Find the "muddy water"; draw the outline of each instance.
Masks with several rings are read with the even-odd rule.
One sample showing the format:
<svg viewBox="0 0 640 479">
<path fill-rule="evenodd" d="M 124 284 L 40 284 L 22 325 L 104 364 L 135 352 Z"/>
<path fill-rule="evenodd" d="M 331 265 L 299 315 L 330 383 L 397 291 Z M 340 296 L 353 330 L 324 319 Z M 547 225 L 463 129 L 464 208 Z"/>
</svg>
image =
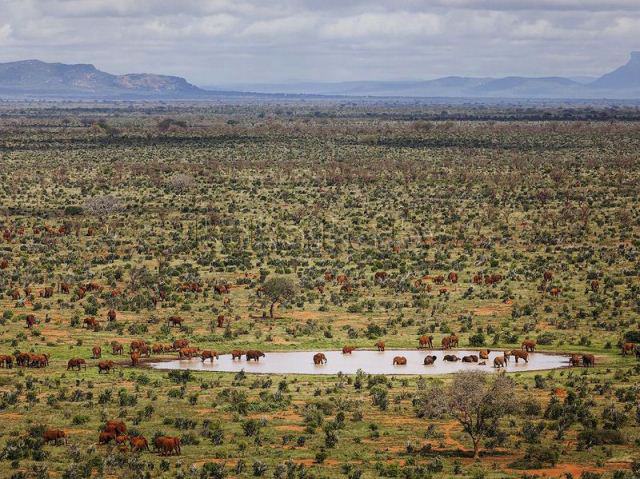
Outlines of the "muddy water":
<svg viewBox="0 0 640 479">
<path fill-rule="evenodd" d="M 242 360 L 232 360 L 230 355 L 222 355 L 212 363 L 208 359 L 204 364 L 200 358 L 188 360 L 177 360 L 148 363 L 151 367 L 159 369 L 178 369 L 204 371 L 235 372 L 242 370 L 249 373 L 294 374 L 318 374 L 327 375 L 339 373 L 354 374 L 360 369 L 369 374 L 408 375 L 424 374 L 433 375 L 448 374 L 465 370 L 479 370 L 494 373 L 493 360 L 496 356 L 502 356 L 503 352 L 491 352 L 485 366 L 477 363 L 448 362 L 443 360 L 444 354 L 453 354 L 461 358 L 466 355 L 478 354 L 478 351 L 462 351 L 388 350 L 384 352 L 357 350 L 350 354 L 343 355 L 341 351 L 307 351 L 285 352 L 266 352 L 266 357 L 261 358 L 259 362 Z M 517 364 L 512 356 L 506 369 L 507 372 L 519 372 L 560 368 L 569 366 L 567 356 L 541 353 L 530 353 L 528 364 L 521 360 Z M 314 365 L 313 360 L 314 352 L 324 352 L 327 358 L 327 363 L 322 365 Z M 406 365 L 393 365 L 394 356 L 403 356 L 408 360 Z M 433 365 L 423 365 L 425 355 L 435 355 L 437 359 Z"/>
</svg>

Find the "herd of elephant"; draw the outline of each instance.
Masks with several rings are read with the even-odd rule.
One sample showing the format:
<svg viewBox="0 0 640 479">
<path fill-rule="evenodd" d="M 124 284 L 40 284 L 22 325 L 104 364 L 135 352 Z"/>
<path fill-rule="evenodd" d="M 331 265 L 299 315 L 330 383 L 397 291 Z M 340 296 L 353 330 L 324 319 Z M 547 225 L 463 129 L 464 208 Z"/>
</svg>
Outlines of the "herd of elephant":
<svg viewBox="0 0 640 479">
<path fill-rule="evenodd" d="M 493 366 L 498 369 L 506 367 L 512 356 L 517 364 L 521 358 L 527 364 L 529 359 L 529 353 L 536 352 L 536 340 L 525 339 L 521 345 L 521 349 L 514 349 L 497 356 L 493 360 Z M 479 365 L 485 365 L 492 350 L 484 349 L 477 354 L 467 355 L 460 357 L 454 354 L 447 354 L 443 356 L 443 361 L 455 362 L 460 361 L 467 363 L 475 363 Z M 569 359 L 570 365 L 576 367 L 581 365 L 585 367 L 595 366 L 595 356 L 591 354 L 572 354 Z M 442 350 L 458 347 L 459 339 L 454 333 L 441 339 Z M 622 346 L 622 355 L 635 354 L 640 360 L 640 346 L 626 341 Z M 426 348 L 433 349 L 433 336 L 421 336 L 418 341 L 419 349 Z M 317 353 L 312 357 L 315 365 L 327 364 L 327 356 L 323 353 Z M 403 356 L 394 356 L 392 365 L 407 365 L 407 358 Z M 434 355 L 427 355 L 423 361 L 423 365 L 433 365 L 438 357 Z M 352 346 L 343 346 L 342 354 L 350 354 L 357 348 Z M 385 342 L 378 341 L 375 345 L 378 351 L 385 351 Z"/>
<path fill-rule="evenodd" d="M 141 435 L 128 435 L 126 426 L 124 422 L 120 420 L 109 420 L 105 424 L 99 434 L 98 439 L 98 445 L 105 445 L 113 442 L 121 452 L 128 452 L 127 442 L 133 452 L 150 451 L 149 444 L 146 438 Z M 165 436 L 160 435 L 154 438 L 153 443 L 155 450 L 163 456 L 176 455 L 181 455 L 181 442 L 179 437 Z M 45 443 L 51 443 L 58 444 L 61 442 L 67 444 L 67 433 L 61 429 L 45 429 L 42 436 Z"/>
<path fill-rule="evenodd" d="M 149 345 L 143 340 L 131 341 L 130 348 L 131 365 L 136 367 L 142 356 L 150 357 L 150 352 L 159 353 L 177 350 L 180 359 L 190 359 L 195 356 L 199 356 L 202 361 L 219 359 L 219 352 L 190 347 L 188 340 L 180 339 L 175 341 L 170 345 Z M 18 353 L 14 356 L 10 355 L 0 355 L 0 367 L 7 368 L 13 367 L 14 360 L 18 366 L 29 367 L 44 367 L 49 365 L 49 354 Z M 516 364 L 521 359 L 528 364 L 529 353 L 535 352 L 536 346 L 536 340 L 525 339 L 521 345 L 521 349 L 513 349 L 493 358 L 493 366 L 498 369 L 503 368 L 509 363 L 509 358 L 514 357 Z M 484 349 L 475 354 L 459 357 L 454 354 L 445 354 L 442 361 L 473 363 L 480 365 L 486 365 L 491 350 Z M 244 356 L 247 361 L 256 361 L 265 356 L 264 352 L 257 350 L 234 350 L 230 353 L 233 360 L 240 360 Z M 590 367 L 595 365 L 595 356 L 591 354 L 572 354 L 569 359 L 570 365 Z M 459 339 L 454 333 L 442 338 L 441 344 L 443 351 L 459 346 Z M 622 343 L 621 351 L 623 355 L 634 354 L 640 359 L 640 345 L 630 342 Z M 68 360 L 67 370 L 79 370 L 88 366 L 85 358 L 72 358 Z M 422 335 L 418 341 L 418 349 L 433 349 L 433 336 Z M 98 373 L 109 373 L 117 364 L 111 360 L 97 362 Z M 328 363 L 325 353 L 316 353 L 313 357 L 314 364 L 319 365 Z M 113 354 L 123 354 L 123 345 L 114 340 L 111 345 Z M 403 356 L 395 356 L 393 360 L 393 365 L 407 365 L 407 359 Z M 98 345 L 92 349 L 92 359 L 100 359 L 103 351 Z M 435 363 L 437 356 L 427 355 L 423 361 L 424 365 L 431 365 Z M 341 349 L 343 354 L 350 354 L 357 348 L 353 346 L 345 346 Z M 385 351 L 385 342 L 380 340 L 374 344 L 378 351 Z"/>
<path fill-rule="evenodd" d="M 484 349 L 477 354 L 467 355 L 460 357 L 454 354 L 448 354 L 443 356 L 443 361 L 454 362 L 461 361 L 465 363 L 476 363 L 480 365 L 485 365 L 492 350 Z M 520 358 L 528 364 L 529 355 L 529 351 L 525 350 L 513 350 L 503 352 L 503 355 L 495 358 L 493 362 L 494 367 L 499 368 L 505 367 L 508 362 L 510 357 L 514 357 L 516 364 Z M 316 353 L 313 357 L 313 361 L 315 365 L 327 364 L 327 356 L 323 353 Z M 407 358 L 403 356 L 395 356 L 393 359 L 393 365 L 407 365 Z M 434 355 L 427 355 L 423 361 L 423 365 L 433 365 L 438 357 Z M 350 346 L 345 346 L 342 350 L 342 354 L 350 354 L 358 348 Z M 380 347 L 380 342 L 376 344 L 379 351 L 384 351 L 384 347 Z"/>
</svg>

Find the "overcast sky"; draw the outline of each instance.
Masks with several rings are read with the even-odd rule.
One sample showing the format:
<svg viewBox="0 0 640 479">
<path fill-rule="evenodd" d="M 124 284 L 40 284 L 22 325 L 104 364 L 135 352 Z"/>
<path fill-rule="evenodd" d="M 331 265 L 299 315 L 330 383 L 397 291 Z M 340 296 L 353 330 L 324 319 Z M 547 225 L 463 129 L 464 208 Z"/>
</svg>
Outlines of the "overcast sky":
<svg viewBox="0 0 640 479">
<path fill-rule="evenodd" d="M 493 76 L 516 75 L 598 75 L 626 62 L 630 51 L 640 49 L 640 0 L 0 0 L 0 62 L 32 58 L 69 63 L 91 63 L 111 73 L 148 72 L 180 75 L 201 86 L 238 82 L 276 82 L 300 80 L 338 81 L 351 80 L 429 79 L 446 75 Z"/>
</svg>

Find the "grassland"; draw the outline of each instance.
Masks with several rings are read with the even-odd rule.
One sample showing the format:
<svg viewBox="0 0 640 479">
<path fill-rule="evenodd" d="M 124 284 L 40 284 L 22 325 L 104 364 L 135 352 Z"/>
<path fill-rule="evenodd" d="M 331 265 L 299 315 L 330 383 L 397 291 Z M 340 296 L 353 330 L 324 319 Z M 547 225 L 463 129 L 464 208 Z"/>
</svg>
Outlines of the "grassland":
<svg viewBox="0 0 640 479">
<path fill-rule="evenodd" d="M 640 339 L 640 126 L 635 109 L 541 108 L 534 111 L 471 107 L 433 108 L 407 105 L 293 104 L 278 105 L 10 104 L 0 105 L 0 223 L 5 234 L 0 246 L 1 355 L 25 351 L 51 354 L 49 367 L 0 369 L 0 477 L 190 477 L 363 478 L 536 477 L 631 478 L 640 475 L 640 367 L 633 355 L 621 356 L 620 344 Z M 423 384 L 451 378 L 260 376 L 213 373 L 170 373 L 131 366 L 127 356 L 110 355 L 110 341 L 164 343 L 183 338 L 201 349 L 336 350 L 347 344 L 369 349 L 381 338 L 389 348 L 415 348 L 419 335 L 433 335 L 437 344 L 452 331 L 461 337 L 461 347 L 514 349 L 526 338 L 536 339 L 540 350 L 596 354 L 596 367 L 515 375 L 514 401 L 523 407 L 497 424 L 478 462 L 471 457 L 468 438 L 452 418 L 420 418 L 416 406 Z M 135 454 L 96 444 L 102 423 L 117 417 L 149 439 L 161 433 L 182 437 L 182 455 Z M 295 296 L 278 304 L 272 319 L 262 285 L 270 278 L 285 276 L 297 287 Z M 97 344 L 118 366 L 111 374 L 99 374 L 90 352 Z M 69 436 L 68 445 L 41 445 L 42 427 L 62 428 Z M 432 278 L 457 271 L 460 281 L 436 286 Z M 503 276 L 496 285 L 473 284 L 477 274 Z M 86 358 L 87 370 L 66 371 L 68 359 Z M 97 331 L 81 327 L 84 318 L 94 316 L 102 323 Z M 183 328 L 170 328 L 165 321 L 174 314 L 186 319 Z M 324 274 L 345 275 L 350 291 Z M 79 288 L 89 282 L 102 288 L 83 295 Z M 39 291 L 54 285 L 53 297 L 40 298 Z M 229 284 L 229 294 L 216 294 L 215 285 Z M 32 313 L 39 323 L 26 329 L 25 318 Z M 388 272 L 385 282 L 373 281 L 378 271 Z M 106 321 L 109 308 L 117 312 L 116 322 Z M 60 292 L 60 283 L 70 284 L 69 294 Z M 192 282 L 202 291 L 182 291 Z"/>
</svg>

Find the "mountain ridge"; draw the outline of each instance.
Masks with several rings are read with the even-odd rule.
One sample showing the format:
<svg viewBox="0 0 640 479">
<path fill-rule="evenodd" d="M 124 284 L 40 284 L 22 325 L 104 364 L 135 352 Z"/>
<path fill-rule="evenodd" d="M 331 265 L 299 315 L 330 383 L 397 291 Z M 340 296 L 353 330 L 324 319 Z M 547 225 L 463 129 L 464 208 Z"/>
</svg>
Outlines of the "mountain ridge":
<svg viewBox="0 0 640 479">
<path fill-rule="evenodd" d="M 397 96 L 420 97 L 493 98 L 582 99 L 640 99 L 640 52 L 632 52 L 628 63 L 609 73 L 597 78 L 578 77 L 573 79 L 559 76 L 533 77 L 519 76 L 509 76 L 497 78 L 485 77 L 448 76 L 430 80 L 370 81 L 328 82 L 301 82 L 286 84 L 230 84 L 225 87 L 245 92 L 268 93 L 339 95 L 352 96 Z"/>
<path fill-rule="evenodd" d="M 143 73 L 116 75 L 99 70 L 92 64 L 77 64 L 49 63 L 34 59 L 0 63 L 0 97 L 57 98 L 135 99 L 140 98 L 183 99 L 203 99 L 226 95 L 239 96 L 263 95 L 308 96 L 463 98 L 564 99 L 640 99 L 640 51 L 634 51 L 626 64 L 593 80 L 584 81 L 558 76 L 534 77 L 519 76 L 493 77 L 478 77 L 448 76 L 431 80 L 317 82 L 302 82 L 283 84 L 236 84 L 206 88 L 201 88 L 178 76 Z"/>
<path fill-rule="evenodd" d="M 17 94 L 21 93 L 26 94 L 77 95 L 140 95 L 144 96 L 203 95 L 205 91 L 188 82 L 183 78 L 175 76 L 141 73 L 115 75 L 101 71 L 92 64 L 75 64 L 49 63 L 38 60 L 25 60 L 5 63 L 0 63 L 0 90 L 11 91 Z"/>
</svg>

